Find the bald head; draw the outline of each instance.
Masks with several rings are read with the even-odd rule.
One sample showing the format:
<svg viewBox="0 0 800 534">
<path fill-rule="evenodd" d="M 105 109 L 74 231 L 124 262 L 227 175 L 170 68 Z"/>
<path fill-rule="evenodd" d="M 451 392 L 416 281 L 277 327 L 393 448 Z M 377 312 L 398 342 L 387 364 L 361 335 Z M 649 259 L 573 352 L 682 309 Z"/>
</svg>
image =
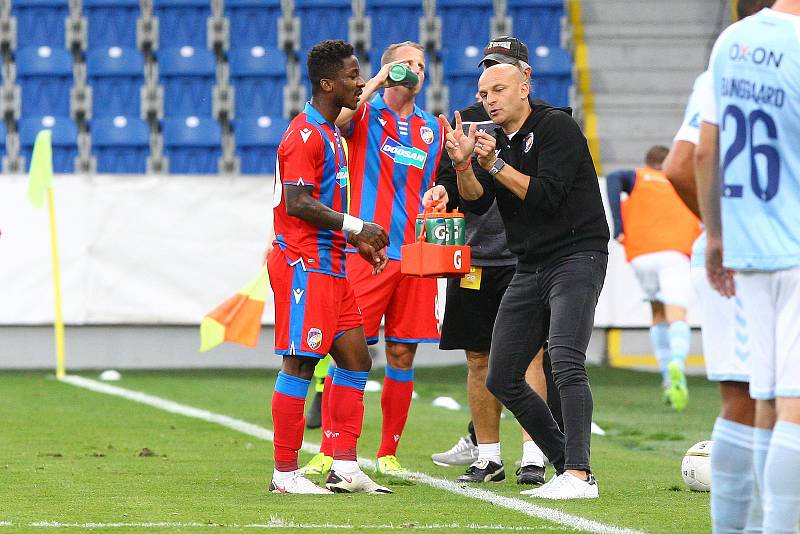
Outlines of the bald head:
<svg viewBox="0 0 800 534">
<path fill-rule="evenodd" d="M 521 72 L 517 66 L 509 64 L 496 64 L 486 69 L 480 77 L 478 84 L 479 95 L 486 110 L 494 123 L 500 125 L 505 130 L 512 128 L 526 118 L 530 110 L 528 99 L 530 88 L 530 84 L 527 76 Z M 507 134 L 516 130 L 512 129 Z"/>
</svg>

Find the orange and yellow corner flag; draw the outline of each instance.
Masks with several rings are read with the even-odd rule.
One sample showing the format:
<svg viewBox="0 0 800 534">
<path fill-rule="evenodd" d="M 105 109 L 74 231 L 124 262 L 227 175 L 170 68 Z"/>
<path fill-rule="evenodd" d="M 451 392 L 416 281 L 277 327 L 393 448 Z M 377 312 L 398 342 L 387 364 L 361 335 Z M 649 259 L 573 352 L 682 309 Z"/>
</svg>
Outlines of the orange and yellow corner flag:
<svg viewBox="0 0 800 534">
<path fill-rule="evenodd" d="M 226 341 L 238 343 L 253 348 L 257 345 L 261 327 L 261 320 L 268 288 L 268 273 L 266 263 L 257 276 L 235 295 L 224 302 L 203 318 L 200 326 L 201 352 L 206 352 Z"/>
</svg>

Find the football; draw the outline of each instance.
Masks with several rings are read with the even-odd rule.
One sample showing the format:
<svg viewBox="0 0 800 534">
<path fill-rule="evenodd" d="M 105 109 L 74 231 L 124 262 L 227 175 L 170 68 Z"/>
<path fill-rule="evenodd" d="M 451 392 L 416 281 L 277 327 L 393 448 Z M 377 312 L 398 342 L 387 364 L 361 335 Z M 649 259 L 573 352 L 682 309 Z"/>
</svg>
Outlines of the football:
<svg viewBox="0 0 800 534">
<path fill-rule="evenodd" d="M 708 492 L 711 488 L 711 468 L 710 459 L 712 448 L 712 441 L 708 440 L 699 442 L 689 448 L 682 460 L 681 469 L 681 473 L 684 481 L 692 491 Z"/>
</svg>

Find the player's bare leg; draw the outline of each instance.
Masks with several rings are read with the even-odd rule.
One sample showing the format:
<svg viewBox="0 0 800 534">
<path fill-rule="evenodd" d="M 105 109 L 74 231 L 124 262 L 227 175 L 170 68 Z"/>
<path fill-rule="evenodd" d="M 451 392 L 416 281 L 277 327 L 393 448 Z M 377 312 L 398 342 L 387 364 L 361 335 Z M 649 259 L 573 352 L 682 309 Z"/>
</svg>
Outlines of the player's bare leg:
<svg viewBox="0 0 800 534">
<path fill-rule="evenodd" d="M 393 491 L 377 484 L 361 471 L 357 459 L 357 442 L 362 430 L 364 409 L 363 400 L 364 389 L 372 362 L 367 347 L 362 326 L 345 332 L 335 340 L 331 349 L 331 354 L 337 366 L 334 373 L 329 396 L 330 407 L 331 429 L 333 440 L 333 463 L 326 480 L 326 487 L 334 492 L 353 493 L 359 492 L 378 494 L 387 494 Z"/>
<path fill-rule="evenodd" d="M 412 397 L 414 384 L 413 377 L 413 363 L 417 344 L 386 341 L 386 354 L 387 364 L 381 400 L 382 412 L 382 437 L 380 446 L 377 454 L 379 472 L 394 475 L 404 475 L 408 472 L 399 464 L 396 454 L 400 439 L 405 426 Z"/>
</svg>

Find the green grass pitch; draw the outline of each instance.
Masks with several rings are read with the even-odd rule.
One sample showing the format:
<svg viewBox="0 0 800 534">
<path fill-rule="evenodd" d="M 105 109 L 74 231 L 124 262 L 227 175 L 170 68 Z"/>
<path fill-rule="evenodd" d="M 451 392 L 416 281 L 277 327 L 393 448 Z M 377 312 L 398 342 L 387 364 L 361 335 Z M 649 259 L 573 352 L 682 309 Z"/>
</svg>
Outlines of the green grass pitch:
<svg viewBox="0 0 800 534">
<path fill-rule="evenodd" d="M 273 525 L 277 532 L 309 531 L 308 525 L 351 525 L 350 531 L 371 532 L 393 529 L 453 532 L 475 525 L 531 531 L 546 532 L 571 529 L 487 503 L 423 485 L 385 477 L 375 477 L 395 490 L 393 496 L 339 495 L 324 497 L 273 495 L 266 492 L 272 468 L 272 444 L 223 427 L 58 382 L 48 372 L 0 373 L 0 531 L 41 531 L 34 523 L 167 523 L 146 531 L 209 531 L 208 523 L 228 531 L 249 531 L 246 525 Z M 594 419 L 608 434 L 593 437 L 592 463 L 600 485 L 600 500 L 556 503 L 531 502 L 607 524 L 655 533 L 709 533 L 709 495 L 687 491 L 680 477 L 680 461 L 687 447 L 709 436 L 719 405 L 717 386 L 699 378 L 690 378 L 690 405 L 679 415 L 660 402 L 659 379 L 656 375 L 593 367 L 590 372 L 595 405 Z M 125 372 L 117 385 L 272 428 L 269 403 L 276 372 L 264 371 Z M 461 473 L 461 468 L 443 468 L 432 465 L 429 454 L 448 449 L 465 430 L 469 411 L 449 411 L 431 406 L 431 400 L 438 395 L 452 396 L 466 407 L 464 367 L 416 370 L 416 393 L 398 455 L 405 467 L 449 480 Z M 520 431 L 508 413 L 502 423 L 503 454 L 509 478 L 504 482 L 479 486 L 502 495 L 522 498 L 513 478 L 514 463 L 521 456 Z M 373 458 L 380 438 L 380 393 L 366 393 L 365 427 L 359 455 Z M 319 443 L 319 430 L 305 432 L 307 441 Z M 126 527 L 104 527 L 92 530 L 122 532 Z M 383 370 L 374 370 L 372 376 L 380 381 Z M 301 452 L 301 462 L 310 456 Z"/>
</svg>

